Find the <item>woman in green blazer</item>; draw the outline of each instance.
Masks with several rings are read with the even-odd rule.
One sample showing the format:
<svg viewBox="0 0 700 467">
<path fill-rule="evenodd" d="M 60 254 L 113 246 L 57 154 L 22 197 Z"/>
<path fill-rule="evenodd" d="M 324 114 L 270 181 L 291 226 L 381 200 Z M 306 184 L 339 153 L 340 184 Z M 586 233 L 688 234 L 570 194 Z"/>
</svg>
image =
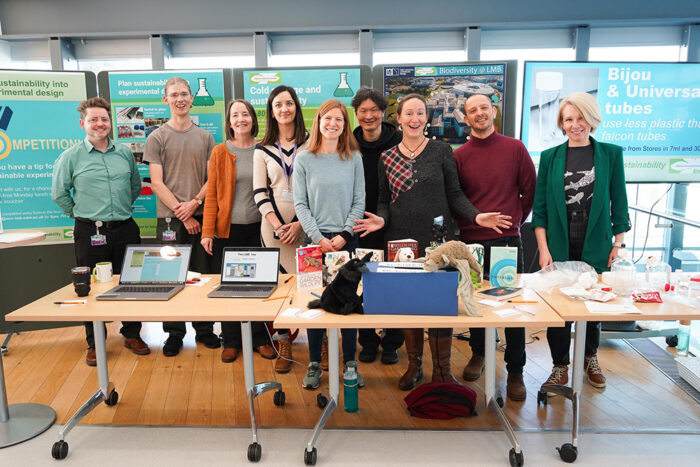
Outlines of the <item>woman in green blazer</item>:
<svg viewBox="0 0 700 467">
<path fill-rule="evenodd" d="M 558 117 L 558 126 L 568 138 L 567 142 L 542 152 L 536 186 L 532 220 L 539 250 L 539 262 L 542 269 L 556 261 L 583 261 L 594 267 L 598 273 L 608 270 L 612 261 L 624 245 L 624 233 L 630 229 L 622 152 L 622 147 L 597 141 L 589 136 L 601 122 L 600 108 L 595 98 L 587 93 L 577 92 L 561 101 Z M 567 322 L 564 328 L 548 328 L 547 337 L 554 364 L 552 373 L 545 384 L 567 384 L 568 375 L 571 323 Z M 605 378 L 598 364 L 597 352 L 600 336 L 600 322 L 588 322 L 585 349 L 585 369 L 589 383 L 595 387 L 605 387 Z"/>
</svg>

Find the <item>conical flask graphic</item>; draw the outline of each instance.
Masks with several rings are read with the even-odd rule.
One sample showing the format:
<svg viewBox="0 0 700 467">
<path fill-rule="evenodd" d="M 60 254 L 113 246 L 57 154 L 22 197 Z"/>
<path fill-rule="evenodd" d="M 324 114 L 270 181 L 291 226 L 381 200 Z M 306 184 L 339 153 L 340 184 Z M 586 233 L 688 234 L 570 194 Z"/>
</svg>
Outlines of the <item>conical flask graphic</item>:
<svg viewBox="0 0 700 467">
<path fill-rule="evenodd" d="M 193 102 L 193 106 L 214 106 L 214 100 L 211 96 L 206 88 L 206 78 L 198 78 L 199 88 L 194 98 Z"/>
<path fill-rule="evenodd" d="M 335 90 L 333 94 L 336 97 L 352 97 L 354 94 L 353 90 L 350 87 L 347 82 L 347 72 L 340 72 L 340 82 Z"/>
</svg>

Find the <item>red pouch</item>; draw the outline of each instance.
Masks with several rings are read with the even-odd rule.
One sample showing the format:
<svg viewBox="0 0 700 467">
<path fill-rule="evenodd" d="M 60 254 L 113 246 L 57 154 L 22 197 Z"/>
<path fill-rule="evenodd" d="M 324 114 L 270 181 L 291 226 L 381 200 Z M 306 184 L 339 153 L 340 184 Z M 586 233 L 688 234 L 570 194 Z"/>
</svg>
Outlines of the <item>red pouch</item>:
<svg viewBox="0 0 700 467">
<path fill-rule="evenodd" d="M 632 294 L 633 301 L 648 303 L 663 303 L 659 292 L 645 292 L 643 293 L 636 293 Z"/>
</svg>

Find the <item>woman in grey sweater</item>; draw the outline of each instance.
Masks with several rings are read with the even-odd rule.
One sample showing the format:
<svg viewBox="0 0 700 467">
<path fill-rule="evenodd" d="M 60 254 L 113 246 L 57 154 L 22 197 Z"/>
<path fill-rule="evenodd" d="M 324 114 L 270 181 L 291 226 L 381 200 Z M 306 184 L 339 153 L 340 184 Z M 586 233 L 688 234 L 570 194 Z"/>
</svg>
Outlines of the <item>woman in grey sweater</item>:
<svg viewBox="0 0 700 467">
<path fill-rule="evenodd" d="M 427 117 L 427 106 L 423 97 L 417 94 L 409 94 L 400 101 L 396 115 L 403 134 L 402 142 L 382 153 L 379 163 L 379 194 L 377 216 L 366 211 L 367 218 L 356 221 L 355 232 L 360 232 L 364 235 L 385 227 L 387 240 L 410 238 L 418 241 L 419 253 L 423 253 L 433 239 L 433 220 L 441 216 L 444 220 L 448 239 L 453 239 L 454 225 L 451 214 L 452 212 L 481 226 L 492 228 L 501 234 L 500 228 L 510 228 L 509 216 L 498 213 L 480 213 L 464 195 L 459 183 L 454 156 L 448 144 L 428 139 L 424 134 Z M 428 333 L 433 362 L 432 382 L 458 382 L 451 373 L 450 365 L 452 328 L 435 329 L 431 328 Z M 404 329 L 404 333 L 409 363 L 408 369 L 399 382 L 399 389 L 411 390 L 422 377 L 423 329 Z"/>
</svg>

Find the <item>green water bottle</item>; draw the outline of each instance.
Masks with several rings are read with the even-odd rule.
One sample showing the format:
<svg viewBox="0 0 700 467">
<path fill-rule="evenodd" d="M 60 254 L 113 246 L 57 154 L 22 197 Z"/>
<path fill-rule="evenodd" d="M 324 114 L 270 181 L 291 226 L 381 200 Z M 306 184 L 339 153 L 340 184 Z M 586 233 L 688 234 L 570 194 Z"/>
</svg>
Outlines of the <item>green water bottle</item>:
<svg viewBox="0 0 700 467">
<path fill-rule="evenodd" d="M 358 403 L 358 380 L 357 373 L 354 367 L 349 366 L 344 374 L 344 408 L 346 412 L 351 413 L 357 412 L 359 408 Z"/>
</svg>

